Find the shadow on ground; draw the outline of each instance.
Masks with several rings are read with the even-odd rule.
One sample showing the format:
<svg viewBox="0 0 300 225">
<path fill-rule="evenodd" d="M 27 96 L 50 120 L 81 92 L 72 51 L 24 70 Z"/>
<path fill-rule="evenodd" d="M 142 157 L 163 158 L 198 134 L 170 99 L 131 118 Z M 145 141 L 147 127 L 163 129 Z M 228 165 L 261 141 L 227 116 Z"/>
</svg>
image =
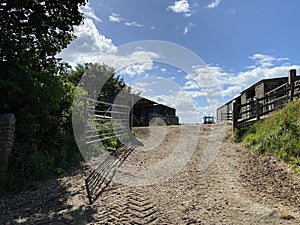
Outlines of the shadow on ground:
<svg viewBox="0 0 300 225">
<path fill-rule="evenodd" d="M 135 148 L 132 146 L 124 146 L 109 154 L 108 156 L 98 167 L 95 171 L 94 169 L 85 180 L 85 183 L 89 200 L 90 205 L 91 204 L 96 201 L 99 197 L 105 190 L 108 187 L 115 175 L 115 169 L 120 167 L 127 158 L 132 152 Z"/>
<path fill-rule="evenodd" d="M 83 172 L 86 168 L 82 167 L 66 176 L 51 180 L 43 184 L 35 190 L 27 190 L 14 195 L 4 197 L 0 198 L 0 224 L 6 225 L 19 224 L 53 224 L 57 225 L 68 224 L 81 225 L 86 224 L 94 220 L 94 215 L 96 212 L 93 208 L 88 205 L 85 191 L 84 184 L 73 184 L 76 180 L 78 180 L 83 176 Z M 75 197 L 83 201 L 78 201 L 79 205 L 74 205 L 71 199 Z M 73 193 L 71 189 L 77 189 L 77 191 Z M 78 191 L 78 185 L 82 185 Z M 77 187 L 72 188 L 72 184 Z"/>
</svg>

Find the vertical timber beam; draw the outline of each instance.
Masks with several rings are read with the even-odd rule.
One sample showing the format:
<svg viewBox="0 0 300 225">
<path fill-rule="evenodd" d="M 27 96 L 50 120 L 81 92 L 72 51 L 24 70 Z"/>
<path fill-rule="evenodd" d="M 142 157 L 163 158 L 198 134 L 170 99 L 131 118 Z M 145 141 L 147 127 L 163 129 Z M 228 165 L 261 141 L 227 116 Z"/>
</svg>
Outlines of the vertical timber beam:
<svg viewBox="0 0 300 225">
<path fill-rule="evenodd" d="M 290 87 L 289 101 L 293 101 L 294 93 L 294 84 L 296 77 L 296 69 L 291 69 L 289 72 L 288 80 L 288 84 Z"/>
<path fill-rule="evenodd" d="M 256 100 L 256 120 L 259 121 L 260 119 L 260 102 L 259 104 L 260 99 L 258 97 Z"/>
<path fill-rule="evenodd" d="M 233 116 L 232 114 L 233 119 L 232 117 L 233 123 L 233 128 L 237 128 L 238 126 L 238 116 L 239 118 L 238 113 L 239 115 L 238 108 L 238 104 L 235 102 L 233 102 Z"/>
</svg>

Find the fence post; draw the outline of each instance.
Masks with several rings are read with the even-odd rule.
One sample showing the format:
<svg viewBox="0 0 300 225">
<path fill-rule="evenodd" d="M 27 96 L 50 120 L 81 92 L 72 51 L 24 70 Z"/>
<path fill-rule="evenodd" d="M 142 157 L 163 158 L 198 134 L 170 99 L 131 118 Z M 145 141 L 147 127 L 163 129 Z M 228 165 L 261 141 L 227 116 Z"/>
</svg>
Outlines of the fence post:
<svg viewBox="0 0 300 225">
<path fill-rule="evenodd" d="M 238 116 L 239 118 L 238 113 L 239 113 L 238 110 L 238 104 L 235 102 L 233 102 L 233 113 L 232 117 L 233 123 L 233 128 L 237 128 L 238 126 Z"/>
<path fill-rule="evenodd" d="M 260 109 L 259 98 L 257 98 L 256 101 L 256 117 L 257 121 L 260 120 Z"/>
<path fill-rule="evenodd" d="M 294 83 L 295 82 L 291 83 L 290 88 L 290 99 L 289 99 L 291 103 L 293 101 L 294 93 Z"/>
<path fill-rule="evenodd" d="M 288 80 L 288 84 L 290 87 L 290 94 L 289 98 L 290 96 L 289 100 L 292 101 L 293 101 L 294 93 L 294 84 L 296 77 L 296 69 L 291 69 L 289 72 Z M 288 92 L 287 94 L 289 94 Z"/>
</svg>

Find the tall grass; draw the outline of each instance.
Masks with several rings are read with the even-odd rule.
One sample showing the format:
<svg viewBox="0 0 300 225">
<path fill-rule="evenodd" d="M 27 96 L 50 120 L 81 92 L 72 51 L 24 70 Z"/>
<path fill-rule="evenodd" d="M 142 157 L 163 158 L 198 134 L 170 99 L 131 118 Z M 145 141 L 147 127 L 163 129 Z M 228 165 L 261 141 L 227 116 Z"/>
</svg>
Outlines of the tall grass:
<svg viewBox="0 0 300 225">
<path fill-rule="evenodd" d="M 238 134 L 244 146 L 251 148 L 258 152 L 262 154 L 268 154 L 275 155 L 279 159 L 289 163 L 296 168 L 300 170 L 300 101 L 298 100 L 288 104 L 287 106 L 273 113 L 270 117 L 263 119 L 257 123 L 249 127 L 242 132 L 240 131 L 236 131 L 236 135 Z"/>
</svg>

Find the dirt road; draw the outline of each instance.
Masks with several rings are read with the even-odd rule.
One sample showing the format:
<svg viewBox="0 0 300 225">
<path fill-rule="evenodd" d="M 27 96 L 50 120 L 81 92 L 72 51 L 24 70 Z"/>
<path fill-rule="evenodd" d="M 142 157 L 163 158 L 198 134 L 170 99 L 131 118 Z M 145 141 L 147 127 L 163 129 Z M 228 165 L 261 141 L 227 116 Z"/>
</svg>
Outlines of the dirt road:
<svg viewBox="0 0 300 225">
<path fill-rule="evenodd" d="M 128 224 L 300 224 L 300 178 L 289 167 L 268 156 L 259 156 L 229 140 L 231 132 L 230 125 L 223 125 L 181 126 L 142 128 L 135 129 L 136 136 L 144 143 L 143 147 L 136 148 L 128 156 L 123 165 L 114 170 L 115 174 L 112 182 L 102 190 L 101 195 L 89 206 L 84 179 L 90 170 L 86 165 L 63 177 L 48 182 L 33 190 L 23 192 L 16 195 L 0 199 L 0 224 Z"/>
</svg>

